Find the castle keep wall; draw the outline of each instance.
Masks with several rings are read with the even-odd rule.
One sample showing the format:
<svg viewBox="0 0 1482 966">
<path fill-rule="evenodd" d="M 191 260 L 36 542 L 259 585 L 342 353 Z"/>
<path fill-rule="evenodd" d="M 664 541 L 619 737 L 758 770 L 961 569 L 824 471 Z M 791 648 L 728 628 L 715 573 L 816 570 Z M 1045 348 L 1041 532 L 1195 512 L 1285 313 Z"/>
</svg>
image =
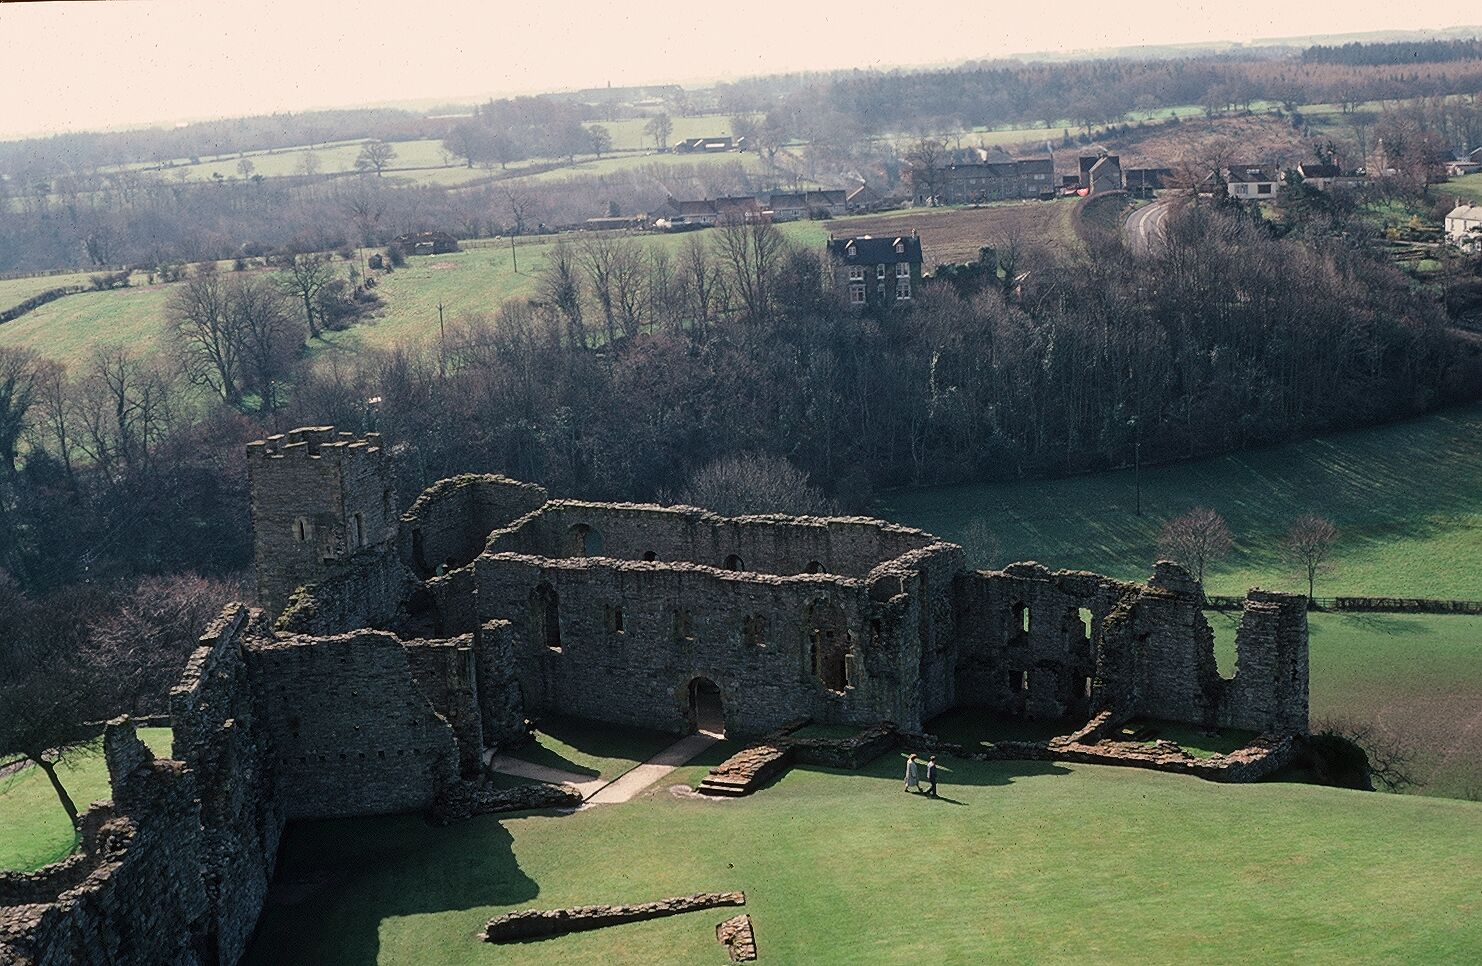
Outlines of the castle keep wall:
<svg viewBox="0 0 1482 966">
<path fill-rule="evenodd" d="M 290 819 L 390 813 L 426 809 L 458 778 L 460 753 L 454 729 L 435 709 L 415 680 L 408 650 L 392 633 L 381 631 L 359 631 L 327 638 L 295 637 L 252 640 L 246 651 L 258 717 L 268 730 L 274 751 L 279 792 L 285 816 Z M 445 705 L 469 714 L 467 702 L 444 697 Z M 449 662 L 467 662 L 452 645 Z M 437 658 L 427 657 L 422 663 L 431 671 Z"/>
<path fill-rule="evenodd" d="M 804 715 L 826 722 L 871 723 L 884 719 L 919 722 L 919 692 L 916 681 L 919 623 L 906 619 L 909 600 L 876 602 L 865 581 L 826 575 L 782 576 L 732 572 L 698 565 L 616 561 L 607 558 L 553 560 L 503 553 L 485 555 L 476 563 L 480 605 L 486 616 L 510 620 L 519 676 L 532 711 L 552 711 L 675 731 L 694 728 L 689 688 L 700 677 L 720 686 L 727 731 L 758 734 Z"/>
<path fill-rule="evenodd" d="M 1306 599 L 1300 595 L 1254 590 L 1249 592 L 1236 637 L 1237 660 L 1234 678 L 1226 683 L 1218 715 L 1220 725 L 1251 730 L 1268 730 L 1304 733 L 1308 730 L 1309 665 Z"/>
</svg>

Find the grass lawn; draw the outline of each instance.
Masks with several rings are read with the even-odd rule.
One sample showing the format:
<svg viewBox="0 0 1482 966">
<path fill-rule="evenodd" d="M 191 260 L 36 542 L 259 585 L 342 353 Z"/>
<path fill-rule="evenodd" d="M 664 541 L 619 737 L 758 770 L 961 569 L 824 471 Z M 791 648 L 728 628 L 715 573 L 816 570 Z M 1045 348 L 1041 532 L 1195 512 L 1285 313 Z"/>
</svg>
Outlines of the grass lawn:
<svg viewBox="0 0 1482 966">
<path fill-rule="evenodd" d="M 1086 569 L 1126 579 L 1145 580 L 1158 556 L 1157 539 L 1163 522 L 1196 506 L 1212 506 L 1226 518 L 1237 544 L 1230 558 L 1213 566 L 1205 578 L 1210 593 L 1238 594 L 1253 586 L 1306 592 L 1305 579 L 1279 557 L 1279 543 L 1292 519 L 1310 511 L 1330 517 L 1342 531 L 1331 573 L 1319 576 L 1318 595 L 1359 594 L 1482 599 L 1482 417 L 1482 405 L 1471 405 L 1387 426 L 1142 471 L 1143 516 L 1134 514 L 1134 476 L 1130 470 L 1043 481 L 950 487 L 888 494 L 878 509 L 884 516 L 966 544 L 972 564 L 985 567 L 1034 558 L 1053 568 Z M 992 558 L 971 539 L 974 523 L 987 528 L 1001 548 Z"/>
<path fill-rule="evenodd" d="M 535 742 L 511 749 L 512 756 L 531 762 L 593 778 L 612 780 L 675 742 L 676 737 L 668 733 L 558 717 L 549 717 L 538 722 Z"/>
<path fill-rule="evenodd" d="M 30 347 L 42 355 L 72 365 L 82 363 L 96 346 L 109 343 L 123 343 L 141 351 L 152 352 L 158 348 L 169 285 L 158 284 L 103 292 L 88 292 L 69 296 L 47 304 L 0 327 L 0 345 L 14 345 Z"/>
<path fill-rule="evenodd" d="M 569 816 L 484 817 L 439 830 L 412 816 L 296 825 L 286 838 L 278 875 L 292 887 L 266 910 L 248 964 L 723 963 L 713 926 L 732 911 L 716 910 L 517 945 L 483 945 L 474 934 L 490 916 L 517 909 L 638 901 L 708 890 L 745 890 L 763 963 L 852 964 L 1019 962 L 1452 962 L 1468 960 L 1482 944 L 1482 804 L 1370 794 L 1291 784 L 1227 786 L 1137 770 L 1031 762 L 983 764 L 943 760 L 940 801 L 902 793 L 899 757 L 890 754 L 860 773 L 798 768 L 755 797 L 721 802 L 674 797 L 662 786 L 627 804 L 589 809 Z M 674 781 L 695 782 L 704 767 L 676 771 Z"/>
<path fill-rule="evenodd" d="M 69 854 L 76 845 L 75 833 L 47 777 L 37 768 L 29 767 L 0 779 L 0 869 L 29 871 L 58 860 Z M 81 812 L 93 802 L 112 798 L 100 739 L 58 769 L 59 778 Z M 169 755 L 172 746 L 169 728 L 140 728 L 138 735 L 158 755 Z"/>
<path fill-rule="evenodd" d="M 35 295 L 51 289 L 79 285 L 87 285 L 91 274 L 98 273 L 77 272 L 73 273 L 42 275 L 11 279 L 0 279 L 0 311 L 8 309 Z"/>
<path fill-rule="evenodd" d="M 1449 180 L 1444 185 L 1438 186 L 1437 190 L 1446 195 L 1455 195 L 1474 204 L 1482 204 L 1482 173 L 1474 173 Z"/>
</svg>

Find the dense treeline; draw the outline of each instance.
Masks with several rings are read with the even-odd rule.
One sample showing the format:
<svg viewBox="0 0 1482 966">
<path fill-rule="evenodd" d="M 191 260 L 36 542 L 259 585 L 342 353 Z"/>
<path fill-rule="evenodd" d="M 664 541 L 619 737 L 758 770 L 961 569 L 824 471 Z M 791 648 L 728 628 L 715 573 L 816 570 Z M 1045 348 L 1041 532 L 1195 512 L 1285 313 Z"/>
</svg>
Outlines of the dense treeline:
<svg viewBox="0 0 1482 966">
<path fill-rule="evenodd" d="M 23 184 L 115 165 L 151 164 L 252 151 L 272 150 L 375 137 L 390 141 L 434 136 L 447 125 L 415 112 L 390 109 L 346 109 L 288 113 L 197 122 L 180 127 L 139 129 L 113 132 L 79 132 L 18 141 L 0 141 L 0 172 Z"/>
<path fill-rule="evenodd" d="M 1472 38 L 1449 40 L 1439 39 L 1420 41 L 1367 43 L 1353 42 L 1340 45 L 1315 45 L 1303 51 L 1302 60 L 1307 63 L 1362 65 L 1370 66 L 1396 64 L 1429 63 L 1470 60 L 1482 60 L 1482 41 Z"/>
</svg>

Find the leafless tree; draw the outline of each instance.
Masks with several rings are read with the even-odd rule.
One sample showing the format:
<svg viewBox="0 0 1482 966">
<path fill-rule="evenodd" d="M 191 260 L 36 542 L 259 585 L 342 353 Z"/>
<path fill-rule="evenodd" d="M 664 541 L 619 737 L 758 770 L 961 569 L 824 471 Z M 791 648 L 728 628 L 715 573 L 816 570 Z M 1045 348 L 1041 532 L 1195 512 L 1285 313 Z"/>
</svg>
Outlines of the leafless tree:
<svg viewBox="0 0 1482 966">
<path fill-rule="evenodd" d="M 320 253 L 311 253 L 286 257 L 281 264 L 279 282 L 283 290 L 301 303 L 311 338 L 322 338 L 322 333 L 319 325 L 318 294 L 336 275 L 330 256 Z"/>
<path fill-rule="evenodd" d="M 694 332 L 699 339 L 704 339 L 720 302 L 719 296 L 722 286 L 719 270 L 711 256 L 704 241 L 699 235 L 691 234 L 680 248 L 678 274 L 685 297 L 685 310 L 691 320 Z"/>
<path fill-rule="evenodd" d="M 172 422 L 173 388 L 162 370 L 123 345 L 109 344 L 95 349 L 70 395 L 78 449 L 111 481 L 122 479 L 126 471 L 149 472 L 156 448 L 166 438 Z"/>
<path fill-rule="evenodd" d="M 666 113 L 660 113 L 651 118 L 644 129 L 646 135 L 653 138 L 657 150 L 662 151 L 668 147 L 673 128 L 672 121 Z"/>
<path fill-rule="evenodd" d="M 1342 718 L 1330 718 L 1314 722 L 1311 731 L 1314 736 L 1332 736 L 1347 742 L 1361 750 L 1366 760 L 1367 776 L 1374 787 L 1392 792 L 1398 792 L 1422 784 L 1416 770 L 1416 749 L 1401 736 L 1370 725 L 1358 723 Z"/>
<path fill-rule="evenodd" d="M 229 309 L 232 327 L 240 336 L 244 378 L 259 394 L 264 412 L 271 413 L 279 407 L 278 391 L 304 342 L 303 324 L 297 320 L 285 294 L 269 281 L 259 277 L 238 278 L 232 288 Z"/>
<path fill-rule="evenodd" d="M 1282 549 L 1286 557 L 1305 572 L 1309 587 L 1309 602 L 1314 595 L 1316 575 L 1330 569 L 1329 557 L 1339 537 L 1339 532 L 1335 525 L 1323 517 L 1313 514 L 1309 514 L 1298 518 L 1291 526 L 1283 542 Z"/>
<path fill-rule="evenodd" d="M 713 235 L 721 260 L 727 271 L 727 280 L 739 298 L 747 320 L 754 323 L 763 318 L 771 306 L 771 295 L 773 280 L 785 249 L 785 241 L 776 227 L 768 222 L 760 220 L 742 221 L 738 220 L 719 226 Z"/>
<path fill-rule="evenodd" d="M 945 163 L 946 146 L 937 138 L 923 137 L 910 145 L 903 156 L 909 166 L 909 174 L 916 196 L 925 198 L 929 205 L 936 205 L 941 191 L 942 170 Z"/>
<path fill-rule="evenodd" d="M 255 170 L 255 165 L 253 161 L 245 157 L 240 159 L 236 167 L 237 171 L 243 179 L 247 179 L 251 177 Z"/>
<path fill-rule="evenodd" d="M 305 177 L 312 177 L 318 174 L 322 165 L 316 151 L 306 151 L 299 158 L 295 169 L 298 174 Z"/>
<path fill-rule="evenodd" d="M 828 515 L 835 511 L 833 503 L 810 482 L 807 475 L 784 459 L 763 454 L 742 454 L 718 459 L 698 471 L 676 498 L 676 502 L 708 509 L 727 516 L 769 512 L 778 512 L 799 515 Z"/>
<path fill-rule="evenodd" d="M 19 444 L 30 426 L 31 412 L 40 391 L 41 361 L 34 351 L 22 347 L 0 346 L 0 479 L 15 477 L 19 451 Z"/>
<path fill-rule="evenodd" d="M 1166 522 L 1159 537 L 1158 546 L 1161 554 L 1193 571 L 1202 588 L 1207 566 L 1223 558 L 1233 549 L 1234 541 L 1229 529 L 1221 515 L 1210 507 L 1197 507 Z"/>
<path fill-rule="evenodd" d="M 239 400 L 239 376 L 241 349 L 240 334 L 234 330 L 229 306 L 228 285 L 224 277 L 216 273 L 196 274 L 172 290 L 165 307 L 165 327 L 166 339 L 186 380 L 193 385 L 206 388 L 229 405 L 236 405 Z"/>
<path fill-rule="evenodd" d="M 544 268 L 537 281 L 537 289 L 543 303 L 559 315 L 563 321 L 568 345 L 574 348 L 587 348 L 587 340 L 582 309 L 583 296 L 578 260 L 570 245 L 563 240 L 553 245 Z"/>
<path fill-rule="evenodd" d="M 354 161 L 355 168 L 361 172 L 374 170 L 379 178 L 384 171 L 397 156 L 395 149 L 390 144 L 380 140 L 373 140 L 365 143 Z"/>
</svg>

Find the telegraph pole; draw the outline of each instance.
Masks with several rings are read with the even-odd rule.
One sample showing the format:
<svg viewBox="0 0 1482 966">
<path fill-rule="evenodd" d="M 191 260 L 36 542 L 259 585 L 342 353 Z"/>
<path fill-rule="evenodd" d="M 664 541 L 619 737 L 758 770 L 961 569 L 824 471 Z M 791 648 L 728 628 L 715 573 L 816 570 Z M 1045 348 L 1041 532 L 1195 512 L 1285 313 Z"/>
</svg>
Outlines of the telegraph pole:
<svg viewBox="0 0 1482 966">
<path fill-rule="evenodd" d="M 519 274 L 515 241 L 515 234 L 510 234 L 510 243 L 513 267 L 513 274 Z"/>
<path fill-rule="evenodd" d="M 444 319 L 444 304 L 440 301 L 437 306 L 439 317 L 439 332 L 440 338 L 439 343 L 440 347 L 439 354 L 439 370 L 440 380 L 445 378 L 446 370 L 446 345 Z"/>
</svg>

